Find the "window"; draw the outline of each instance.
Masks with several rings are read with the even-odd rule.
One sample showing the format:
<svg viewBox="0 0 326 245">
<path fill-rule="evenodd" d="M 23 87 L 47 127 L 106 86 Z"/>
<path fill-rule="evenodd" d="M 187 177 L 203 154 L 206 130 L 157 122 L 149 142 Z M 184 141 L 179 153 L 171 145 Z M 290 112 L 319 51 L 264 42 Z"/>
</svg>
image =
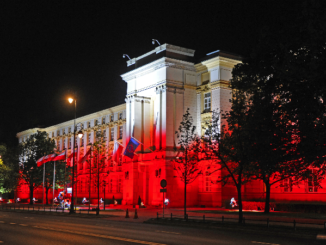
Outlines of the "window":
<svg viewBox="0 0 326 245">
<path fill-rule="evenodd" d="M 106 138 L 106 130 L 103 130 L 103 137 Z"/>
<path fill-rule="evenodd" d="M 122 181 L 120 178 L 118 181 L 118 191 L 116 192 L 121 193 L 122 189 Z"/>
<path fill-rule="evenodd" d="M 106 122 L 106 118 L 104 116 L 102 119 L 102 124 L 105 124 Z"/>
<path fill-rule="evenodd" d="M 125 179 L 129 179 L 129 171 L 126 171 L 125 174 Z"/>
<path fill-rule="evenodd" d="M 283 184 L 284 192 L 292 192 L 292 179 L 290 178 L 285 179 L 283 180 Z"/>
<path fill-rule="evenodd" d="M 70 150 L 71 146 L 71 138 L 69 138 L 68 143 L 68 147 Z"/>
<path fill-rule="evenodd" d="M 123 126 L 119 126 L 119 139 L 122 139 L 123 133 Z"/>
<path fill-rule="evenodd" d="M 66 146 L 66 141 L 67 140 L 63 139 L 63 147 L 65 150 Z"/>
<path fill-rule="evenodd" d="M 71 128 L 69 126 L 68 131 L 68 133 L 71 133 Z"/>
<path fill-rule="evenodd" d="M 206 111 L 210 111 L 211 107 L 211 93 L 206 93 L 204 99 L 204 110 Z"/>
<path fill-rule="evenodd" d="M 90 122 L 87 122 L 87 128 L 90 128 Z"/>
<path fill-rule="evenodd" d="M 311 170 L 308 178 L 307 181 L 308 192 L 317 192 L 318 190 L 318 186 L 317 177 L 315 176 L 316 172 L 316 170 Z"/>
<path fill-rule="evenodd" d="M 210 173 L 207 171 L 206 170 L 205 177 L 205 191 L 207 192 L 211 192 L 211 180 Z"/>
<path fill-rule="evenodd" d="M 89 133 L 88 136 L 88 144 L 92 143 L 91 142 L 91 133 Z"/>
<path fill-rule="evenodd" d="M 60 136 L 60 130 L 57 130 L 57 136 Z"/>
<path fill-rule="evenodd" d="M 114 120 L 114 115 L 110 115 L 110 122 L 113 122 Z"/>
<path fill-rule="evenodd" d="M 57 145 L 57 149 L 60 150 L 61 150 L 60 145 L 60 140 L 58 140 Z"/>
<path fill-rule="evenodd" d="M 97 126 L 98 124 L 98 120 L 95 120 L 94 125 Z"/>
<path fill-rule="evenodd" d="M 81 139 L 81 147 L 85 146 L 84 145 L 84 135 Z"/>
<path fill-rule="evenodd" d="M 54 136 L 54 132 L 52 132 L 52 139 Z"/>
<path fill-rule="evenodd" d="M 122 113 L 119 113 L 119 119 L 122 119 Z"/>
<path fill-rule="evenodd" d="M 114 127 L 111 128 L 110 137 L 110 141 L 113 141 L 114 139 Z"/>
</svg>

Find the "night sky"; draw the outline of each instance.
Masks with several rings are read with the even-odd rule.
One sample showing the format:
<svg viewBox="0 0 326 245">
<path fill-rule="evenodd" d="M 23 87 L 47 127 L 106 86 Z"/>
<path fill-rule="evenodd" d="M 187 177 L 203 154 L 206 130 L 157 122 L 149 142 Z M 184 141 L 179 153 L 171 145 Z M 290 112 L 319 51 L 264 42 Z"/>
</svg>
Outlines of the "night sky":
<svg viewBox="0 0 326 245">
<path fill-rule="evenodd" d="M 162 44 L 167 43 L 196 50 L 195 57 L 200 60 L 207 53 L 217 50 L 224 50 L 247 57 L 258 40 L 260 30 L 267 25 L 276 29 L 285 24 L 283 18 L 289 18 L 294 12 L 291 4 L 297 1 L 203 1 L 43 1 L 32 0 L 16 1 L 0 1 L 0 57 L 1 63 L 0 84 L 0 142 L 10 145 L 17 144 L 16 133 L 30 128 L 50 126 L 73 118 L 73 107 L 66 100 L 68 95 L 76 91 L 78 96 L 77 116 L 81 116 L 124 103 L 127 85 L 119 76 L 126 72 L 126 60 L 121 57 L 125 53 L 132 57 L 137 57 L 155 48 L 151 41 L 154 37 Z"/>
</svg>

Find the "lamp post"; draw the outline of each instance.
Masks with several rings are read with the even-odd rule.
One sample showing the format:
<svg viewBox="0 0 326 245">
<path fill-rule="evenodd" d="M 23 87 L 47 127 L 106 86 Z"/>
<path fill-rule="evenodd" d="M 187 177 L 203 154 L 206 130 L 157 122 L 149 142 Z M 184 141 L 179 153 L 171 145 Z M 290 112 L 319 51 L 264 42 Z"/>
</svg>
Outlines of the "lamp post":
<svg viewBox="0 0 326 245">
<path fill-rule="evenodd" d="M 76 144 L 75 139 L 76 135 L 77 127 L 79 123 L 76 125 L 76 99 L 70 98 L 68 99 L 69 103 L 71 103 L 75 102 L 75 107 L 74 124 L 74 130 L 73 147 L 73 153 L 71 154 L 74 154 L 73 156 L 73 164 L 72 181 L 72 196 L 71 201 L 70 212 L 71 214 L 75 212 L 74 209 L 74 188 L 75 180 L 74 182 L 75 176 L 75 157 L 77 156 L 74 156 L 75 155 L 75 144 Z M 81 138 L 83 137 L 83 132 L 80 130 L 78 133 L 78 137 Z M 77 197 L 77 192 L 76 195 Z M 82 126 L 81 127 L 82 129 Z"/>
</svg>

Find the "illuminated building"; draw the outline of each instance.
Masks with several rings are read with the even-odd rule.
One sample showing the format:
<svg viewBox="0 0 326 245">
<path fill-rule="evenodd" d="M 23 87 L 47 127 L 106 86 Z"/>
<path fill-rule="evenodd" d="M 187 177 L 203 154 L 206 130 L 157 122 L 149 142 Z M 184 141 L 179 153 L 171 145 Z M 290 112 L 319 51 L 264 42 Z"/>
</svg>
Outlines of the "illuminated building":
<svg viewBox="0 0 326 245">
<path fill-rule="evenodd" d="M 170 206 L 179 207 L 183 206 L 184 186 L 180 179 L 175 177 L 174 165 L 171 161 L 177 154 L 178 139 L 175 133 L 178 128 L 184 113 L 188 108 L 193 118 L 193 123 L 196 127 L 198 136 L 202 135 L 203 123 L 211 118 L 211 110 L 218 109 L 225 111 L 231 110 L 231 91 L 228 85 L 231 78 L 232 68 L 241 61 L 241 57 L 222 51 L 217 51 L 210 53 L 203 59 L 195 64 L 194 50 L 167 44 L 163 44 L 143 55 L 127 61 L 128 72 L 120 76 L 127 84 L 126 103 L 115 107 L 77 118 L 77 122 L 82 122 L 84 126 L 84 135 L 82 139 L 76 138 L 79 151 L 77 160 L 84 156 L 89 143 L 94 143 L 94 132 L 100 129 L 105 132 L 107 145 L 111 153 L 115 141 L 119 141 L 125 147 L 132 136 L 142 143 L 137 150 L 137 155 L 132 159 L 122 155 L 119 162 L 107 161 L 105 170 L 101 174 L 101 180 L 106 180 L 105 195 L 106 200 L 112 200 L 113 196 L 123 204 L 137 204 L 139 196 L 145 205 L 162 205 L 162 196 L 160 182 L 163 178 L 167 180 L 167 192 L 166 196 L 170 201 Z M 203 174 L 187 187 L 187 206 L 224 206 L 233 196 L 237 196 L 235 187 L 231 184 L 223 185 L 213 183 L 221 173 L 216 171 L 212 176 L 203 163 L 202 168 Z M 301 188 L 293 187 L 289 181 L 285 181 L 282 187 L 271 187 L 271 200 L 282 201 L 286 200 L 301 201 L 321 201 L 319 195 L 314 195 L 321 190 L 313 186 L 313 181 L 303 182 Z M 41 129 L 30 129 L 17 134 L 20 143 L 38 130 L 45 130 L 55 140 L 59 150 L 67 149 L 69 154 L 73 140 L 73 120 Z M 77 192 L 79 204 L 84 196 L 88 198 L 89 182 L 89 168 L 84 164 L 77 164 L 78 185 Z M 264 200 L 264 186 L 259 180 L 245 184 L 243 194 L 245 200 Z M 28 187 L 23 185 L 17 189 L 17 196 L 23 200 L 29 198 Z M 97 192 L 93 185 L 91 190 L 93 203 L 97 203 Z M 35 198 L 41 199 L 43 191 L 39 189 L 35 191 Z M 100 193 L 105 189 L 101 188 Z"/>
</svg>

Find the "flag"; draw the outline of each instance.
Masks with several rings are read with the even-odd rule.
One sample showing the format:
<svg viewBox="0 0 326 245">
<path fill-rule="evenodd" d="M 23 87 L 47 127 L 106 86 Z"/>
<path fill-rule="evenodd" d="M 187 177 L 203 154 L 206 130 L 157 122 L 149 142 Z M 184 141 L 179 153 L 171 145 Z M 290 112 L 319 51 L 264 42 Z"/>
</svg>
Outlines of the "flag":
<svg viewBox="0 0 326 245">
<path fill-rule="evenodd" d="M 77 149 L 75 150 L 69 155 L 67 159 L 69 160 L 73 157 L 75 157 L 77 153 Z"/>
<path fill-rule="evenodd" d="M 66 158 L 66 151 L 63 151 L 63 152 L 54 157 L 52 161 L 56 161 L 65 160 Z"/>
<path fill-rule="evenodd" d="M 115 142 L 114 146 L 113 155 L 113 159 L 115 162 L 119 162 L 119 156 L 121 155 L 123 148 L 118 142 Z"/>
<path fill-rule="evenodd" d="M 45 156 L 41 157 L 41 158 L 37 160 L 37 167 L 38 167 L 42 166 L 44 162 L 43 163 L 44 157 Z"/>
<path fill-rule="evenodd" d="M 44 157 L 43 162 L 44 163 L 51 161 L 53 161 L 54 157 L 55 159 L 56 154 L 54 153 L 49 155 L 48 155 Z"/>
<path fill-rule="evenodd" d="M 90 155 L 91 151 L 91 147 L 87 152 L 84 157 L 82 157 L 79 161 L 79 163 L 84 163 L 86 160 L 88 155 Z"/>
<path fill-rule="evenodd" d="M 137 142 L 134 138 L 130 138 L 130 140 L 125 150 L 124 155 L 132 159 L 133 159 L 134 155 L 134 153 L 136 149 L 139 145 L 140 143 Z"/>
</svg>

